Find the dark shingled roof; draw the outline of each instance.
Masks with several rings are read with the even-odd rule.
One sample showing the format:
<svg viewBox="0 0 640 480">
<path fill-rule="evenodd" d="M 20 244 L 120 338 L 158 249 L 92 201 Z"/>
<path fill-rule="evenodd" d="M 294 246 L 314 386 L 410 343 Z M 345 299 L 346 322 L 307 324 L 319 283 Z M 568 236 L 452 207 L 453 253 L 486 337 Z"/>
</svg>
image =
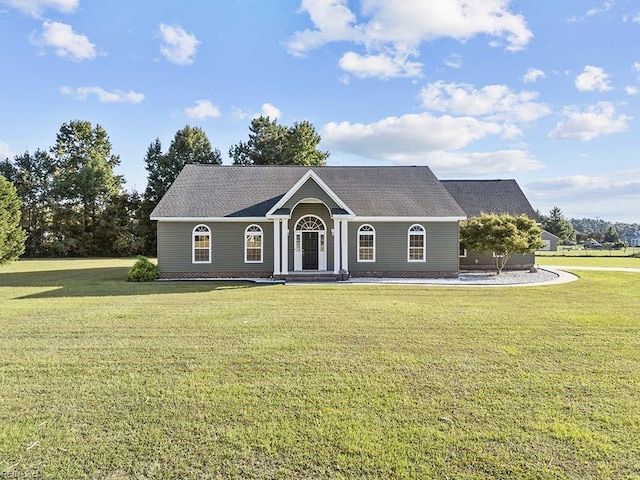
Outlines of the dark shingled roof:
<svg viewBox="0 0 640 480">
<path fill-rule="evenodd" d="M 330 189 L 358 216 L 457 217 L 465 217 L 464 212 L 428 167 L 376 167 L 336 166 L 314 167 L 284 166 L 248 166 L 186 165 L 152 213 L 152 218 L 173 217 L 263 217 L 311 168 Z"/>
<path fill-rule="evenodd" d="M 515 180 L 441 180 L 441 182 L 465 212 L 468 217 L 478 216 L 484 213 L 491 214 L 510 214 L 516 216 L 524 214 L 533 219 L 537 219 L 536 213 Z"/>
</svg>

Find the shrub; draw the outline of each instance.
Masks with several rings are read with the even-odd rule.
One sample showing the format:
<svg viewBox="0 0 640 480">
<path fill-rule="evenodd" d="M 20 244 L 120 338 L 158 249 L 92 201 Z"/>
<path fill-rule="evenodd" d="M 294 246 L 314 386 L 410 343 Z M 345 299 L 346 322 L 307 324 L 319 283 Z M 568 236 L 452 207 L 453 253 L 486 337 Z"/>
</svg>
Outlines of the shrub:
<svg viewBox="0 0 640 480">
<path fill-rule="evenodd" d="M 159 277 L 158 267 L 147 258 L 143 256 L 137 256 L 138 259 L 129 272 L 127 276 L 127 281 L 133 281 L 140 282 L 153 281 Z"/>
</svg>

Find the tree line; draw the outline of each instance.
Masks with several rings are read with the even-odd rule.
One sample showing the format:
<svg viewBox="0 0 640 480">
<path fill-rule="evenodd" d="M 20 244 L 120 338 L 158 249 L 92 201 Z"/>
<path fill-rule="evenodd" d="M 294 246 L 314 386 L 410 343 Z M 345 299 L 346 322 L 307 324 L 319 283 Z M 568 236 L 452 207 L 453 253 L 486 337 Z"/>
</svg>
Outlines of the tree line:
<svg viewBox="0 0 640 480">
<path fill-rule="evenodd" d="M 593 219 L 586 218 L 580 219 L 567 219 L 558 206 L 552 208 L 548 215 L 537 213 L 541 220 L 542 228 L 557 236 L 562 244 L 581 243 L 590 240 L 614 244 L 618 244 L 622 247 L 628 239 L 640 236 L 640 224 L 614 223 L 609 222 L 597 218 Z"/>
<path fill-rule="evenodd" d="M 1 217 L 0 234 L 9 246 L 9 233 L 25 246 L 17 253 L 29 257 L 60 257 L 156 255 L 156 228 L 149 215 L 186 164 L 222 164 L 221 150 L 214 148 L 202 128 L 187 125 L 176 133 L 166 152 L 157 138 L 150 144 L 143 159 L 147 175 L 147 185 L 144 192 L 128 191 L 124 189 L 125 179 L 114 171 L 120 164 L 120 157 L 112 152 L 112 145 L 105 129 L 88 121 L 75 120 L 61 125 L 54 146 L 17 155 L 13 158 L 0 161 L 0 176 L 9 181 L 0 183 L 0 200 L 18 212 Z M 252 120 L 249 129 L 249 140 L 229 147 L 229 156 L 235 165 L 324 165 L 329 154 L 316 148 L 321 139 L 309 121 L 297 122 L 290 126 L 281 125 L 275 120 L 262 116 Z M 15 230 L 6 225 L 12 222 L 17 224 Z"/>
</svg>

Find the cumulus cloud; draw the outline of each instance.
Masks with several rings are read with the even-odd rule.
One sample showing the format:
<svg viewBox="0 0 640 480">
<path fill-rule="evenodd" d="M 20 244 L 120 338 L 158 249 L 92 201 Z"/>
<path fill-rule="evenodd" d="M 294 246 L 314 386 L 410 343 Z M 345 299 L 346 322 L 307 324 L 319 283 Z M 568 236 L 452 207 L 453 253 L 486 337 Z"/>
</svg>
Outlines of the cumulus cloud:
<svg viewBox="0 0 640 480">
<path fill-rule="evenodd" d="M 219 118 L 221 114 L 218 107 L 208 100 L 201 99 L 195 102 L 195 106 L 191 107 L 185 109 L 184 112 L 189 118 L 196 119 Z"/>
<path fill-rule="evenodd" d="M 13 158 L 15 155 L 10 149 L 8 144 L 0 142 L 0 160 L 3 160 L 9 158 Z"/>
<path fill-rule="evenodd" d="M 280 117 L 281 115 L 281 110 L 269 103 L 264 103 L 261 108 L 261 115 L 269 117 L 271 119 L 276 119 Z"/>
<path fill-rule="evenodd" d="M 50 9 L 65 13 L 73 12 L 78 6 L 80 0 L 0 0 L 0 4 L 3 4 L 21 11 L 24 13 L 33 17 L 40 18 L 44 11 Z"/>
<path fill-rule="evenodd" d="M 632 118 L 621 114 L 617 114 L 615 107 L 612 102 L 598 102 L 600 103 L 588 107 L 583 111 L 576 107 L 572 106 L 563 108 L 563 114 L 567 119 L 558 122 L 555 129 L 549 133 L 549 138 L 560 139 L 577 139 L 583 141 L 588 141 L 601 136 L 624 132 L 628 130 L 628 122 Z"/>
<path fill-rule="evenodd" d="M 174 26 L 161 23 L 159 27 L 162 43 L 160 47 L 160 53 L 169 61 L 181 65 L 188 65 L 192 64 L 199 44 L 201 43 L 194 35 L 187 32 L 180 26 Z"/>
<path fill-rule="evenodd" d="M 45 21 L 42 27 L 42 31 L 41 35 L 32 38 L 32 43 L 39 46 L 49 47 L 53 48 L 55 54 L 60 57 L 77 61 L 91 59 L 95 58 L 96 54 L 95 44 L 91 43 L 87 36 L 74 32 L 71 25 L 58 22 L 51 22 Z"/>
<path fill-rule="evenodd" d="M 539 69 L 533 68 L 529 68 L 525 74 L 522 79 L 524 83 L 533 83 L 537 82 L 540 78 L 545 78 L 546 76 L 545 72 Z"/>
<path fill-rule="evenodd" d="M 625 90 L 628 95 L 637 95 L 640 91 L 640 90 L 638 87 L 632 86 L 627 86 L 626 85 Z"/>
<path fill-rule="evenodd" d="M 348 73 L 359 78 L 377 77 L 383 79 L 387 79 L 397 77 L 414 77 L 420 75 L 423 64 L 409 61 L 406 56 L 401 56 L 391 57 L 385 54 L 371 55 L 360 55 L 354 52 L 346 52 L 339 61 L 339 66 Z"/>
<path fill-rule="evenodd" d="M 80 100 L 85 100 L 91 96 L 95 96 L 100 103 L 125 103 L 136 104 L 142 102 L 145 98 L 144 94 L 132 91 L 126 92 L 118 90 L 112 91 L 108 91 L 98 86 L 85 86 L 75 89 L 65 86 L 60 89 L 61 94 L 73 96 Z"/>
<path fill-rule="evenodd" d="M 439 81 L 427 85 L 421 90 L 420 95 L 423 106 L 427 109 L 459 115 L 484 116 L 491 120 L 503 120 L 523 122 L 530 122 L 551 113 L 549 107 L 543 104 L 535 102 L 539 94 L 535 92 L 515 92 L 504 85 L 489 85 L 477 90 L 473 85 L 453 83 L 449 84 Z"/>
<path fill-rule="evenodd" d="M 583 73 L 576 77 L 575 84 L 578 90 L 583 91 L 602 91 L 600 92 L 611 90 L 612 88 L 609 84 L 609 75 L 601 68 L 588 65 L 584 69 Z"/>
<path fill-rule="evenodd" d="M 633 71 L 637 73 L 640 73 L 640 62 L 634 62 L 633 66 L 632 67 Z"/>
<path fill-rule="evenodd" d="M 638 218 L 624 218 L 620 208 L 620 204 L 637 204 L 640 200 L 640 169 L 617 171 L 600 176 L 575 175 L 556 178 L 538 180 L 522 185 L 523 189 L 532 204 L 543 211 L 549 211 L 553 206 L 562 205 L 570 206 L 571 211 L 565 211 L 566 216 L 578 218 L 599 216 L 614 221 L 636 222 Z M 628 210 L 629 217 L 635 216 L 632 210 Z"/>
<path fill-rule="evenodd" d="M 406 62 L 407 55 L 415 55 L 421 43 L 441 38 L 452 38 L 462 42 L 481 34 L 507 39 L 507 50 L 519 50 L 524 48 L 533 36 L 522 16 L 508 11 L 509 0 L 496 0 L 469 3 L 465 0 L 405 0 L 401 2 L 390 2 L 386 0 L 363 0 L 360 4 L 361 22 L 349 6 L 347 0 L 302 0 L 301 11 L 308 13 L 314 28 L 296 32 L 286 44 L 289 53 L 301 57 L 311 50 L 332 42 L 351 42 L 363 46 L 366 53 L 356 57 L 352 55 L 346 60 L 359 60 L 358 67 L 363 68 L 364 59 L 375 60 L 374 65 L 366 76 L 374 76 L 376 71 L 381 71 L 385 78 L 389 78 L 389 59 L 404 58 Z M 397 69 L 399 76 L 408 76 L 409 71 L 415 75 L 419 66 L 416 62 L 410 69 Z M 384 60 L 387 68 L 380 68 L 379 62 Z"/>
</svg>

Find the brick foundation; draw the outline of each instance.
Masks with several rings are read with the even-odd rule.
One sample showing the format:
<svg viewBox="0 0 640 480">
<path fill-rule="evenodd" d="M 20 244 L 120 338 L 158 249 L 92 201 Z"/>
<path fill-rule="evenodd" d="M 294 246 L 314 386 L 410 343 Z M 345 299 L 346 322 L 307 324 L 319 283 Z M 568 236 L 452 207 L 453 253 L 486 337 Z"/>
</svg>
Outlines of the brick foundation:
<svg viewBox="0 0 640 480">
<path fill-rule="evenodd" d="M 445 272 L 427 271 L 381 272 L 378 271 L 374 272 L 350 272 L 350 277 L 355 278 L 455 278 L 458 276 L 458 272 Z"/>
<path fill-rule="evenodd" d="M 173 279 L 175 280 L 180 279 L 242 279 L 265 278 L 271 278 L 271 272 L 267 272 L 261 271 L 263 272 L 160 272 L 160 279 L 164 279 L 168 280 Z"/>
</svg>

